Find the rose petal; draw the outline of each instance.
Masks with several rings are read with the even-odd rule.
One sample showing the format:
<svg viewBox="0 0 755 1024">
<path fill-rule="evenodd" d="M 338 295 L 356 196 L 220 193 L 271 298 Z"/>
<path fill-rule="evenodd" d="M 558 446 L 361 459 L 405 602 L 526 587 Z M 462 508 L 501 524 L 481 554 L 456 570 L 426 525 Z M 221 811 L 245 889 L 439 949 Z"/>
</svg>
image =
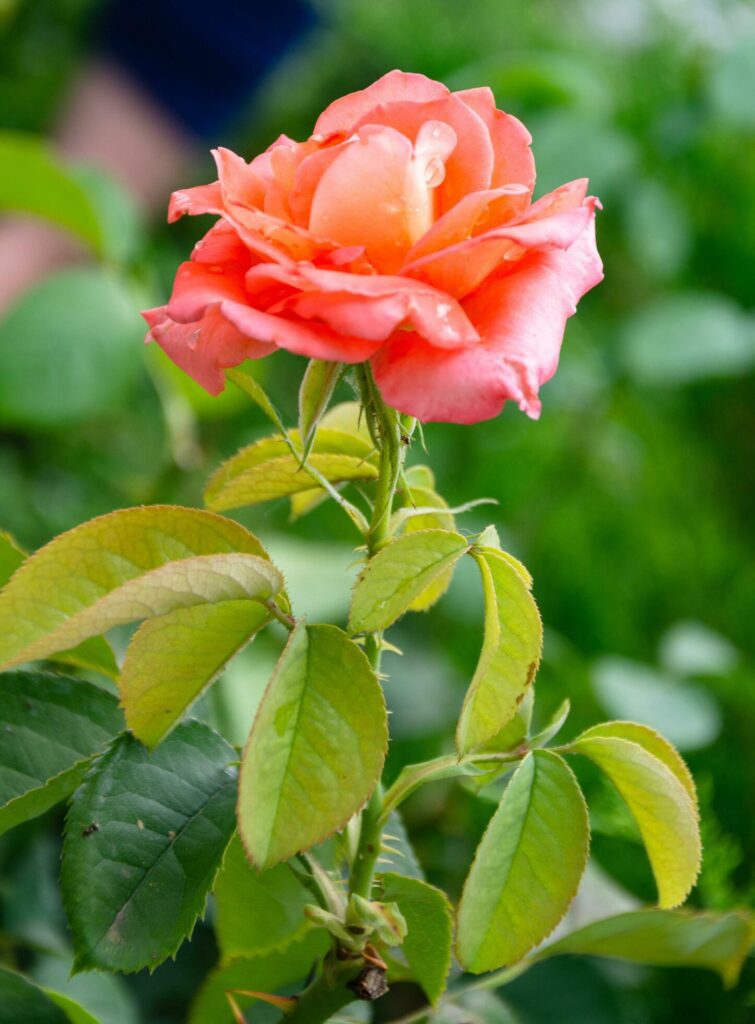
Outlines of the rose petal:
<svg viewBox="0 0 755 1024">
<path fill-rule="evenodd" d="M 221 214 L 223 203 L 220 185 L 218 181 L 208 184 L 173 192 L 170 198 L 168 212 L 168 223 L 173 223 L 185 215 L 198 215 L 210 213 Z"/>
<path fill-rule="evenodd" d="M 238 365 L 247 359 L 261 358 L 274 350 L 274 345 L 264 344 L 246 337 L 222 315 L 218 306 L 209 306 L 202 318 L 193 323 L 177 323 L 167 316 L 167 307 L 159 307 L 142 313 L 150 328 L 146 341 L 155 341 L 172 361 L 211 394 L 217 395 L 224 389 L 225 383 L 223 369 Z"/>
<path fill-rule="evenodd" d="M 447 211 L 469 193 L 490 187 L 494 163 L 494 154 L 489 133 L 484 122 L 472 109 L 453 94 L 428 102 L 409 101 L 384 103 L 369 111 L 356 125 L 354 131 L 368 123 L 384 125 L 397 129 L 414 143 L 428 122 L 439 122 L 452 128 L 457 140 L 456 146 L 445 161 L 445 176 L 438 189 L 439 213 Z"/>
<path fill-rule="evenodd" d="M 422 202 L 422 196 L 415 201 L 411 193 L 414 150 L 411 141 L 393 128 L 364 126 L 354 140 L 345 145 L 323 174 L 313 196 L 309 227 L 314 234 L 332 239 L 342 246 L 363 245 L 369 261 L 382 272 L 390 274 L 400 267 L 411 244 L 412 207 Z"/>
<path fill-rule="evenodd" d="M 523 213 L 529 200 L 529 193 L 525 186 L 514 184 L 497 189 L 474 192 L 462 198 L 456 205 L 437 220 L 430 230 L 417 240 L 407 255 L 408 263 L 478 234 L 483 227 L 489 228 L 511 220 Z"/>
<path fill-rule="evenodd" d="M 351 134 L 357 122 L 381 103 L 404 101 L 417 102 L 425 102 L 440 98 L 449 94 L 449 90 L 443 85 L 423 75 L 393 70 L 363 90 L 357 91 L 340 98 L 331 103 L 317 120 L 314 131 L 316 135 L 326 136 L 332 133 L 341 132 L 347 135 Z"/>
<path fill-rule="evenodd" d="M 479 345 L 448 351 L 432 346 L 418 335 L 399 331 L 372 359 L 376 379 L 388 404 L 423 421 L 472 423 L 497 416 L 506 400 L 513 400 L 534 419 L 540 414 L 538 389 L 556 370 L 566 319 L 574 313 L 578 299 L 602 279 L 602 266 L 595 245 L 593 220 L 569 249 L 530 253 L 515 272 L 488 285 L 463 305 L 483 339 Z"/>
<path fill-rule="evenodd" d="M 168 314 L 172 320 L 184 323 L 192 323 L 200 318 L 208 306 L 228 299 L 234 301 L 247 302 L 244 284 L 244 275 L 248 266 L 227 264 L 223 265 L 198 262 L 185 262 L 179 267 L 174 282 L 171 298 L 168 304 Z"/>
<path fill-rule="evenodd" d="M 405 278 L 385 275 L 365 276 L 303 266 L 292 272 L 266 265 L 253 268 L 247 278 L 247 283 L 273 277 L 302 290 L 294 292 L 283 300 L 280 307 L 306 319 L 319 318 L 341 334 L 352 334 L 378 341 L 386 340 L 398 327 L 411 325 L 433 344 L 442 347 L 455 347 L 477 343 L 480 337 L 459 304 L 448 296 L 427 285 Z"/>
<path fill-rule="evenodd" d="M 325 324 L 298 322 L 234 302 L 225 302 L 220 307 L 223 314 L 242 334 L 310 358 L 352 363 L 363 361 L 374 353 L 379 343 L 358 336 L 350 337 L 334 331 Z"/>
<path fill-rule="evenodd" d="M 495 162 L 491 182 L 492 187 L 499 187 L 512 183 L 524 184 L 531 192 L 534 187 L 536 174 L 534 158 L 530 148 L 531 135 L 522 123 L 515 117 L 497 109 L 494 95 L 488 87 L 458 91 L 455 95 L 475 111 L 487 126 L 495 156 Z"/>
<path fill-rule="evenodd" d="M 498 268 L 506 261 L 513 263 L 522 257 L 527 250 L 554 246 L 565 250 L 573 243 L 594 215 L 595 200 L 592 196 L 581 206 L 532 220 L 522 218 L 516 223 L 506 224 L 408 263 L 402 269 L 403 274 L 425 281 L 457 298 L 461 298 L 472 293 Z"/>
</svg>

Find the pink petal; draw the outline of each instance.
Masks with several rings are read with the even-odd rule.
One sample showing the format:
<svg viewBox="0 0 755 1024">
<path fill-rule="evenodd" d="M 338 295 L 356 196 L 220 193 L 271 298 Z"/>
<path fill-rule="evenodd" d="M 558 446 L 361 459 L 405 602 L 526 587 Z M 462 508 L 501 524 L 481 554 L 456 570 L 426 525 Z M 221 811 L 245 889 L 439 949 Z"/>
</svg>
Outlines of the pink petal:
<svg viewBox="0 0 755 1024">
<path fill-rule="evenodd" d="M 336 100 L 327 107 L 317 120 L 314 131 L 316 135 L 326 136 L 338 132 L 348 135 L 354 130 L 354 126 L 371 110 L 382 103 L 405 101 L 422 103 L 447 96 L 449 91 L 445 86 L 422 75 L 395 70 L 388 73 L 365 89 L 347 95 Z"/>
<path fill-rule="evenodd" d="M 515 263 L 527 250 L 554 246 L 564 249 L 572 245 L 594 215 L 595 199 L 591 198 L 581 206 L 530 221 L 526 215 L 517 222 L 506 224 L 408 263 L 402 269 L 402 273 L 427 282 L 457 298 L 462 298 L 479 288 L 486 279 L 506 262 Z"/>
<path fill-rule="evenodd" d="M 413 153 L 412 143 L 395 129 L 369 126 L 361 129 L 357 138 L 342 148 L 338 156 L 325 170 L 313 196 L 309 227 L 314 234 L 332 239 L 342 246 L 363 245 L 369 261 L 382 272 L 391 273 L 399 268 L 412 242 L 408 191 Z"/>
<path fill-rule="evenodd" d="M 417 240 L 407 255 L 407 264 L 423 256 L 439 251 L 458 242 L 466 240 L 479 233 L 481 228 L 494 226 L 503 222 L 509 221 L 523 213 L 529 201 L 529 191 L 522 185 L 510 185 L 499 189 L 478 191 L 465 196 L 453 207 L 437 220 L 430 230 Z"/>
<path fill-rule="evenodd" d="M 477 332 L 458 303 L 446 295 L 427 285 L 402 277 L 383 275 L 359 275 L 302 266 L 293 275 L 277 269 L 273 272 L 275 277 L 303 289 L 283 299 L 282 307 L 305 319 L 318 318 L 340 333 L 380 341 L 384 340 L 401 326 L 412 326 L 433 344 L 444 348 L 474 344 L 480 340 Z M 250 270 L 247 282 L 270 276 L 268 269 L 261 266 Z"/>
<path fill-rule="evenodd" d="M 439 213 L 447 211 L 469 193 L 489 188 L 494 164 L 494 154 L 488 130 L 484 122 L 472 109 L 452 93 L 441 98 L 428 102 L 409 101 L 384 103 L 369 111 L 355 126 L 355 130 L 367 123 L 385 125 L 399 131 L 413 142 L 417 140 L 427 122 L 439 122 L 452 128 L 457 140 L 455 148 L 445 161 L 445 176 L 438 189 Z"/>
<path fill-rule="evenodd" d="M 172 320 L 184 323 L 192 323 L 202 316 L 207 306 L 227 300 L 247 302 L 244 284 L 244 276 L 247 266 L 222 265 L 199 262 L 185 262 L 178 269 L 174 282 L 172 295 L 167 308 L 168 314 Z"/>
<path fill-rule="evenodd" d="M 485 123 L 489 132 L 495 156 L 495 163 L 491 183 L 492 187 L 499 187 L 512 183 L 524 184 L 531 192 L 535 182 L 535 162 L 530 146 L 532 140 L 529 132 L 516 117 L 497 110 L 494 95 L 488 87 L 459 91 L 454 94 L 475 111 Z"/>
<path fill-rule="evenodd" d="M 177 323 L 168 317 L 166 306 L 142 312 L 150 327 L 146 341 L 155 341 L 172 361 L 211 394 L 216 395 L 223 390 L 225 383 L 223 370 L 228 367 L 235 366 L 250 358 L 261 358 L 274 350 L 274 346 L 249 339 L 223 317 L 217 306 L 210 306 L 203 317 L 194 323 Z"/>
<path fill-rule="evenodd" d="M 226 302 L 220 306 L 222 314 L 243 334 L 269 344 L 312 358 L 352 363 L 363 361 L 374 353 L 379 343 L 356 336 L 351 337 L 335 332 L 325 324 L 299 322 L 265 312 L 240 303 Z"/>
<path fill-rule="evenodd" d="M 566 319 L 574 313 L 578 299 L 602 279 L 602 266 L 595 245 L 593 220 L 569 249 L 531 252 L 512 274 L 492 282 L 463 305 L 482 338 L 481 344 L 449 351 L 431 345 L 418 335 L 400 331 L 376 353 L 372 360 L 376 378 L 386 401 L 401 411 L 427 421 L 471 423 L 497 416 L 506 400 L 513 400 L 534 419 L 540 412 L 538 389 L 556 370 Z"/>
<path fill-rule="evenodd" d="M 222 198 L 219 181 L 213 183 L 173 192 L 170 198 L 168 213 L 168 222 L 173 223 L 186 214 L 193 215 L 212 213 L 218 214 L 222 212 Z"/>
</svg>

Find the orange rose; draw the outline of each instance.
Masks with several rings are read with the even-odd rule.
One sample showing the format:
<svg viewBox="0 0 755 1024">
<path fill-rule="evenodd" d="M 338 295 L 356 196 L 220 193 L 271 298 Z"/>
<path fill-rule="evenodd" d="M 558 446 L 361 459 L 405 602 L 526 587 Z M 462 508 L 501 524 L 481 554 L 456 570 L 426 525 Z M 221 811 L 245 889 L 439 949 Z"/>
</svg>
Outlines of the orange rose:
<svg viewBox="0 0 755 1024">
<path fill-rule="evenodd" d="M 369 359 L 386 402 L 424 421 L 474 422 L 495 416 L 509 398 L 534 418 L 540 413 L 538 389 L 556 370 L 565 323 L 583 294 L 603 278 L 593 230 L 597 199 L 586 196 L 586 180 L 573 181 L 532 203 L 535 170 L 528 132 L 516 118 L 497 110 L 489 88 L 453 92 L 424 76 L 393 71 L 366 89 L 334 101 L 319 118 L 311 139 L 299 144 L 283 136 L 250 163 L 224 148 L 215 152 L 219 181 L 173 194 L 168 219 L 209 212 L 220 217 L 178 272 L 169 305 L 144 312 L 150 333 L 171 359 L 213 394 L 224 388 L 224 369 L 282 348 L 313 358 L 355 363 Z"/>
</svg>

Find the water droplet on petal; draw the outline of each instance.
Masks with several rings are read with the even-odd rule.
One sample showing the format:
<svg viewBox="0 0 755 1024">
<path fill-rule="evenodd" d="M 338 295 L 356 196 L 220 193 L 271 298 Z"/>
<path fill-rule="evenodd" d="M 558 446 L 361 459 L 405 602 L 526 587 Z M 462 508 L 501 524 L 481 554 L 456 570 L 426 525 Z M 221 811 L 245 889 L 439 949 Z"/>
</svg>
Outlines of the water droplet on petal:
<svg viewBox="0 0 755 1024">
<path fill-rule="evenodd" d="M 446 170 L 442 159 L 438 156 L 435 156 L 430 159 L 425 170 L 425 182 L 428 187 L 433 188 L 440 186 L 445 178 Z"/>
</svg>

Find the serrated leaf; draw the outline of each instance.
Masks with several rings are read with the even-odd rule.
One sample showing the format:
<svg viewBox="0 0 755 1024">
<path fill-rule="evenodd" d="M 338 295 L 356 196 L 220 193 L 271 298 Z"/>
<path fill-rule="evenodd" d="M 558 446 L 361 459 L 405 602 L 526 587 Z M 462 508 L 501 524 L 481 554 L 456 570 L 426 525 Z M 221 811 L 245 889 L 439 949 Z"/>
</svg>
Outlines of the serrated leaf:
<svg viewBox="0 0 755 1024">
<path fill-rule="evenodd" d="M 579 736 L 575 742 L 592 738 L 615 738 L 627 740 L 640 745 L 645 751 L 659 760 L 668 768 L 681 784 L 695 807 L 697 807 L 697 793 L 693 778 L 684 760 L 674 746 L 663 736 L 651 727 L 628 721 L 613 721 L 599 724 L 588 729 Z"/>
<path fill-rule="evenodd" d="M 113 652 L 104 637 L 95 637 L 69 651 L 58 653 L 54 659 L 58 662 L 96 671 L 110 678 L 117 678 L 118 669 Z M 27 554 L 9 533 L 0 530 L 0 589 L 5 585 L 13 574 L 25 561 Z"/>
<path fill-rule="evenodd" d="M 595 922 L 568 934 L 537 953 L 534 959 L 539 960 L 562 954 L 593 955 L 664 967 L 672 966 L 706 968 L 718 972 L 728 988 L 735 984 L 744 961 L 755 940 L 755 923 L 750 915 L 742 911 L 717 914 L 650 909 L 629 912 Z"/>
<path fill-rule="evenodd" d="M 236 789 L 235 752 L 217 733 L 198 721 L 182 724 L 152 753 L 129 734 L 120 736 L 92 767 L 72 800 L 66 824 L 61 877 L 64 903 L 74 942 L 76 970 L 99 969 L 129 973 L 148 966 L 151 970 L 176 951 L 201 915 L 224 851 L 233 832 Z"/>
<path fill-rule="evenodd" d="M 0 1021 L 9 1024 L 98 1024 L 97 1020 L 82 1007 L 66 997 L 54 992 L 44 990 L 16 972 L 0 967 Z"/>
<path fill-rule="evenodd" d="M 696 806 L 674 770 L 639 743 L 615 736 L 581 736 L 571 747 L 595 762 L 613 783 L 626 802 L 639 828 L 659 890 L 659 906 L 672 909 L 684 901 L 696 880 L 701 865 L 701 846 Z"/>
<path fill-rule="evenodd" d="M 361 649 L 337 627 L 326 625 L 308 626 L 301 622 L 292 633 L 273 674 L 258 711 L 242 763 L 238 814 L 240 834 L 250 859 L 262 870 L 318 843 L 338 829 L 364 804 L 379 779 L 387 744 L 387 724 L 383 694 L 373 670 Z"/>
<path fill-rule="evenodd" d="M 4 586 L 16 570 L 25 560 L 26 554 L 11 535 L 5 531 L 0 530 L 0 587 Z"/>
<path fill-rule="evenodd" d="M 91 684 L 77 679 L 36 672 L 11 672 L 0 677 L 0 833 L 42 813 L 71 794 L 82 779 L 90 758 L 101 751 L 124 726 L 115 696 Z"/>
<path fill-rule="evenodd" d="M 570 700 L 567 698 L 559 705 L 545 725 L 541 730 L 530 738 L 529 744 L 532 748 L 546 746 L 560 731 L 567 719 L 571 709 Z"/>
<path fill-rule="evenodd" d="M 464 701 L 456 735 L 457 749 L 461 755 L 482 747 L 506 726 L 514 716 L 537 671 L 542 650 L 542 624 L 537 607 L 530 591 L 531 579 L 525 569 L 509 555 L 493 548 L 473 549 L 473 555 L 481 572 L 485 604 L 484 636 L 482 649 L 476 670 Z"/>
<path fill-rule="evenodd" d="M 368 562 L 359 577 L 353 591 L 349 622 L 350 632 L 355 633 L 383 630 L 395 622 L 426 589 L 458 561 L 468 548 L 468 541 L 459 533 L 443 530 L 426 530 L 404 535 L 386 545 Z"/>
<path fill-rule="evenodd" d="M 410 507 L 418 508 L 435 508 L 439 512 L 414 516 L 407 519 L 403 529 L 406 535 L 430 529 L 456 530 L 454 515 L 447 511 L 448 506 L 444 499 L 433 490 L 421 487 L 411 487 L 408 495 Z M 418 612 L 426 611 L 439 601 L 449 588 L 453 575 L 453 566 L 437 577 L 431 584 L 412 601 L 408 610 Z"/>
<path fill-rule="evenodd" d="M 277 437 L 267 437 L 242 449 L 219 467 L 209 480 L 204 495 L 206 505 L 217 512 L 251 505 L 312 490 L 316 483 L 292 452 L 284 439 Z M 315 436 L 307 463 L 333 484 L 357 480 L 371 480 L 376 478 L 378 472 L 373 457 L 373 447 L 360 436 L 321 427 Z M 288 435 L 296 450 L 301 449 L 301 438 L 298 430 L 291 430 Z"/>
<path fill-rule="evenodd" d="M 283 587 L 283 580 L 254 536 L 237 524 L 207 512 L 165 505 L 125 510 L 100 517 L 59 536 L 27 560 L 0 594 L 0 666 L 8 667 L 61 651 L 122 623 L 166 613 L 178 607 L 245 598 L 267 599 Z"/>
<path fill-rule="evenodd" d="M 458 914 L 457 953 L 461 964 L 476 974 L 516 962 L 551 932 L 567 911 L 585 867 L 589 843 L 589 829 L 585 802 L 572 771 L 558 755 L 544 749 L 529 753 L 514 774 L 481 841 L 463 891 Z"/>
<path fill-rule="evenodd" d="M 170 732 L 182 715 L 221 674 L 229 660 L 245 646 L 273 618 L 263 604 L 244 600 L 179 608 L 168 614 L 147 620 L 136 630 L 127 650 L 119 683 L 119 689 L 127 723 L 135 736 L 148 746 L 155 746 Z"/>
<path fill-rule="evenodd" d="M 452 915 L 450 903 L 443 892 L 425 882 L 398 874 L 386 873 L 381 878 L 383 900 L 397 903 L 409 929 L 400 948 L 410 968 L 412 978 L 418 983 L 432 1004 L 436 1004 L 444 990 L 446 978 L 451 965 Z"/>
<path fill-rule="evenodd" d="M 239 838 L 235 836 L 227 850 L 213 890 L 216 904 L 215 929 L 224 962 L 245 957 L 260 956 L 275 950 L 282 951 L 303 936 L 313 926 L 304 913 L 305 906 L 312 901 L 312 895 L 304 889 L 288 865 L 282 864 L 261 873 L 250 865 Z"/>
<path fill-rule="evenodd" d="M 344 365 L 337 362 L 310 359 L 302 379 L 299 394 L 299 429 L 304 456 L 308 455 L 315 436 L 315 431 L 327 408 Z"/>
<path fill-rule="evenodd" d="M 189 1024 L 236 1024 L 225 995 L 225 991 L 241 989 L 275 993 L 298 983 L 302 988 L 314 962 L 327 950 L 328 936 L 323 930 L 311 932 L 287 948 L 284 956 L 277 952 L 258 957 L 239 960 L 211 972 L 205 980 L 190 1009 Z M 248 996 L 236 995 L 237 1001 L 242 1008 L 254 1004 L 253 1020 L 277 1019 L 280 1015 L 273 1010 L 271 1018 L 264 1017 L 265 1008 L 258 1002 L 253 1002 Z"/>
</svg>

